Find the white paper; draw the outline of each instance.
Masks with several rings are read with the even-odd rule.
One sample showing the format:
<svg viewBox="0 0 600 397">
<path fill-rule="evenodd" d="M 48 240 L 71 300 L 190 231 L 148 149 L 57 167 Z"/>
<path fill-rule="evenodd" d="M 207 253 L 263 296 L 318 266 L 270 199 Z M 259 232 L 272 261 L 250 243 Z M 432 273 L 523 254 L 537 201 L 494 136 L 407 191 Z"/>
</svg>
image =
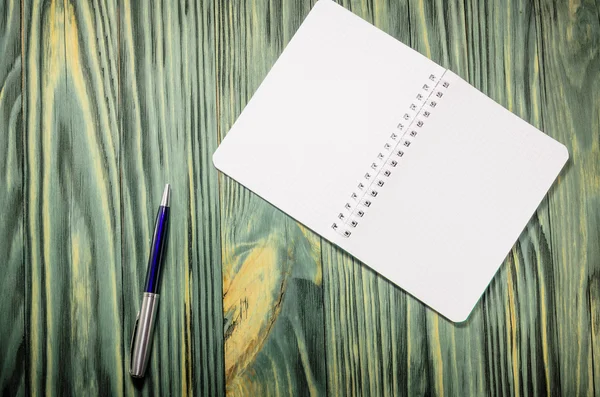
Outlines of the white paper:
<svg viewBox="0 0 600 397">
<path fill-rule="evenodd" d="M 330 241 L 338 245 L 414 296 L 453 321 L 465 320 L 568 158 L 568 154 L 563 146 L 498 105 L 464 81 L 331 1 L 321 0 L 315 6 L 223 141 L 213 158 L 216 167 Z M 349 238 L 341 237 L 331 226 L 361 178 L 375 159 L 430 75 L 441 76 L 445 71 L 444 80 L 451 83 L 410 146 Z"/>
<path fill-rule="evenodd" d="M 410 104 L 418 90 L 431 73 L 443 74 L 443 68 L 333 2 L 319 0 L 225 138 L 213 157 L 216 167 L 318 233 L 330 238 L 330 225 L 350 194 L 359 177 L 377 154 L 385 139 Z"/>
</svg>

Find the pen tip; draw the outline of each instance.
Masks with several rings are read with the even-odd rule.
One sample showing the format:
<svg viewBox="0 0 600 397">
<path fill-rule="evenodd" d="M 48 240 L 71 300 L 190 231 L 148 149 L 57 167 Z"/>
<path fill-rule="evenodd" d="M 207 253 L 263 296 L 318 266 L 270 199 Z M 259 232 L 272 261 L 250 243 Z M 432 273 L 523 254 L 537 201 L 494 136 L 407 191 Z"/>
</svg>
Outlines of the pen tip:
<svg viewBox="0 0 600 397">
<path fill-rule="evenodd" d="M 170 184 L 166 184 L 164 190 L 160 206 L 170 207 L 170 193 L 171 191 Z"/>
</svg>

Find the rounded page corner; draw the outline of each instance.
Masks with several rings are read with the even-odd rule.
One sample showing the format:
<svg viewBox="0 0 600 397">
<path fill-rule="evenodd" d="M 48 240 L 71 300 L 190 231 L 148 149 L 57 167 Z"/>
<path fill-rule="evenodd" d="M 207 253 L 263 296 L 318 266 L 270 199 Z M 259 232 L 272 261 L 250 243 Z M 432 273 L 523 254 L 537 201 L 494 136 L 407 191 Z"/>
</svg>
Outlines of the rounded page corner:
<svg viewBox="0 0 600 397">
<path fill-rule="evenodd" d="M 570 155 L 568 149 L 565 144 L 559 143 L 560 151 L 560 156 L 563 163 L 563 164 L 567 162 L 569 159 Z"/>
<path fill-rule="evenodd" d="M 469 307 L 467 308 L 457 308 L 457 310 L 447 314 L 447 318 L 457 325 L 464 323 L 468 320 L 470 316 L 473 311 L 474 307 Z"/>
<path fill-rule="evenodd" d="M 221 147 L 218 147 L 216 151 L 213 153 L 212 158 L 212 162 L 214 167 L 218 170 L 222 172 L 223 172 L 222 165 L 222 156 L 221 151 L 222 153 Z"/>
</svg>

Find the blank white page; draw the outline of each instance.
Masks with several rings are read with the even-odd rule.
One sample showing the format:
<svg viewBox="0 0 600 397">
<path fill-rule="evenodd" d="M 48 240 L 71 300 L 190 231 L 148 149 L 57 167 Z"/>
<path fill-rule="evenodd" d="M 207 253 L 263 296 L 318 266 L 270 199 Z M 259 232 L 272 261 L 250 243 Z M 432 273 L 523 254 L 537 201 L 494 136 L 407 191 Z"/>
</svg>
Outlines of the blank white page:
<svg viewBox="0 0 600 397">
<path fill-rule="evenodd" d="M 462 321 L 466 319 L 533 214 L 568 158 L 568 153 L 565 147 L 497 104 L 449 70 L 443 78 L 451 84 L 398 166 L 398 170 L 391 176 L 350 238 L 340 242 L 340 246 L 419 299 L 453 321 Z"/>
<path fill-rule="evenodd" d="M 365 168 L 379 151 L 383 141 L 390 133 L 422 84 L 433 73 L 443 74 L 443 68 L 331 1 L 318 1 L 243 111 L 213 156 L 213 161 L 216 167 L 316 232 L 329 238 L 335 234 L 329 227 Z"/>
<path fill-rule="evenodd" d="M 331 1 L 319 0 L 212 157 L 217 168 L 324 237 L 344 249 L 391 281 L 454 322 L 466 319 L 567 159 L 568 154 L 563 146 L 501 107 L 451 72 L 447 71 Z M 383 146 L 430 75 L 441 76 L 450 86 L 390 176 L 350 237 L 342 237 L 330 227 L 344 204 Z"/>
</svg>

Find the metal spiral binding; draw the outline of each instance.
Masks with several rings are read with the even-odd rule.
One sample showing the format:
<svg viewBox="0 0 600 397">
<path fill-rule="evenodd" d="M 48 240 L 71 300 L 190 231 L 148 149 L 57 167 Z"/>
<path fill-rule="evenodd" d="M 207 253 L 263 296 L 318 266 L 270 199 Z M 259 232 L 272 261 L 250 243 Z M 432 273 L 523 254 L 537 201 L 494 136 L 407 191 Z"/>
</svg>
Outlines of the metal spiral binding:
<svg viewBox="0 0 600 397">
<path fill-rule="evenodd" d="M 410 146 L 417 137 L 439 101 L 444 95 L 449 83 L 443 79 L 445 73 L 438 79 L 433 73 L 422 87 L 396 127 L 384 144 L 382 149 L 368 168 L 356 187 L 351 193 L 343 208 L 331 226 L 336 232 L 345 237 L 350 237 L 353 231 L 359 224 L 372 205 L 390 176 L 398 166 L 405 153 L 410 150 Z"/>
</svg>

